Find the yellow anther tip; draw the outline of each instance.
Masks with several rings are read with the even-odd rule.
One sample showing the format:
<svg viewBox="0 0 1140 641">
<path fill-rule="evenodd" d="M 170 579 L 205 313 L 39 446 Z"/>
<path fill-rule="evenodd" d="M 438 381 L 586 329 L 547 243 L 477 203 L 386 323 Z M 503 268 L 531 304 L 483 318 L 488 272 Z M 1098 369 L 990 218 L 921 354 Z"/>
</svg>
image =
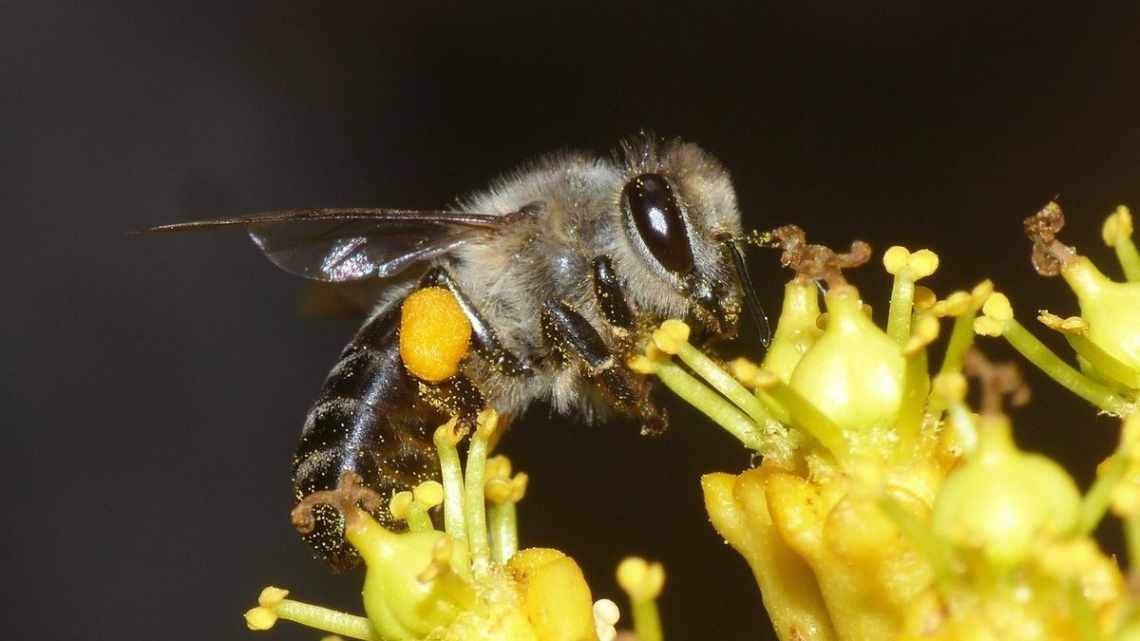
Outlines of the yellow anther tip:
<svg viewBox="0 0 1140 641">
<path fill-rule="evenodd" d="M 426 481 L 414 487 L 413 494 L 415 501 L 429 508 L 442 504 L 444 496 L 444 491 L 443 487 L 439 482 L 433 481 Z"/>
<path fill-rule="evenodd" d="M 971 294 L 961 291 L 951 293 L 946 299 L 937 302 L 931 310 L 935 315 L 940 317 L 953 316 L 959 316 L 969 311 L 973 300 Z"/>
<path fill-rule="evenodd" d="M 652 374 L 657 370 L 657 363 L 652 359 L 644 355 L 635 355 L 627 360 L 627 366 L 634 372 L 647 375 Z"/>
<path fill-rule="evenodd" d="M 932 251 L 927 249 L 921 249 L 911 255 L 908 263 L 908 267 L 911 272 L 914 279 L 919 279 L 927 277 L 937 271 L 940 261 L 938 255 Z"/>
<path fill-rule="evenodd" d="M 485 408 L 477 415 L 476 422 L 476 434 L 482 438 L 489 438 L 497 429 L 499 418 L 497 411 L 492 408 Z"/>
<path fill-rule="evenodd" d="M 996 321 L 1003 322 L 1013 319 L 1013 312 L 1011 304 L 1008 298 L 1003 294 L 998 291 L 989 296 L 982 308 L 984 315 Z"/>
<path fill-rule="evenodd" d="M 500 504 L 511 502 L 513 495 L 513 486 L 510 480 L 502 477 L 487 479 L 484 490 L 486 498 L 493 503 Z"/>
<path fill-rule="evenodd" d="M 267 608 L 271 608 L 279 603 L 286 598 L 289 593 L 288 590 L 272 586 L 268 586 L 259 593 L 258 602 L 259 606 Z"/>
<path fill-rule="evenodd" d="M 520 472 L 512 478 L 511 482 L 513 491 L 512 500 L 515 502 L 521 501 L 524 497 L 529 484 L 529 477 L 525 472 Z"/>
<path fill-rule="evenodd" d="M 690 333 L 690 329 L 688 325 L 682 321 L 675 319 L 669 319 L 662 323 L 660 327 L 652 335 L 654 345 L 663 352 L 670 354 L 676 354 L 680 349 L 681 345 L 688 340 Z"/>
<path fill-rule="evenodd" d="M 924 286 L 916 286 L 914 293 L 914 308 L 919 311 L 926 311 L 931 309 L 937 304 L 937 297 L 934 291 Z"/>
<path fill-rule="evenodd" d="M 412 492 L 404 491 L 395 493 L 389 502 L 389 511 L 394 519 L 401 520 L 407 518 L 410 507 L 414 500 L 414 496 Z"/>
<path fill-rule="evenodd" d="M 936 375 L 932 382 L 932 390 L 935 395 L 949 401 L 956 402 L 960 401 L 964 399 L 967 391 L 967 380 L 963 374 L 956 372 L 950 372 Z"/>
<path fill-rule="evenodd" d="M 912 335 L 910 336 L 904 349 L 904 355 L 909 356 L 917 353 L 923 349 L 937 338 L 939 334 L 940 328 L 938 321 L 934 316 L 925 314 L 918 317 L 912 329 Z"/>
<path fill-rule="evenodd" d="M 742 382 L 748 384 L 754 384 L 755 376 L 760 372 L 760 367 L 749 359 L 740 356 L 729 363 L 729 370 L 733 377 Z"/>
<path fill-rule="evenodd" d="M 1082 318 L 1078 316 L 1063 318 L 1057 315 L 1051 313 L 1046 310 L 1040 310 L 1037 317 L 1038 321 L 1053 330 L 1070 335 L 1084 335 L 1088 330 L 1088 323 Z"/>
<path fill-rule="evenodd" d="M 265 607 L 256 607 L 249 610 L 243 615 L 247 626 L 250 630 L 259 631 L 263 631 L 271 629 L 277 621 L 278 617 L 273 611 Z"/>
<path fill-rule="evenodd" d="M 983 305 L 994 292 L 993 282 L 986 278 L 973 288 L 970 294 L 973 299 L 974 305 L 979 306 Z"/>
<path fill-rule="evenodd" d="M 907 267 L 911 254 L 905 247 L 899 246 L 892 246 L 884 252 L 882 259 L 886 271 L 895 276 Z"/>
<path fill-rule="evenodd" d="M 619 585 L 636 603 L 656 599 L 660 594 L 665 584 L 665 572 L 662 564 L 655 562 L 649 562 L 639 557 L 628 557 L 619 564 L 617 571 L 617 581 Z"/>
<path fill-rule="evenodd" d="M 1102 228 L 1102 237 L 1107 246 L 1113 246 L 1126 239 L 1131 237 L 1133 232 L 1133 221 L 1129 210 L 1124 204 L 1117 207 L 1114 213 L 1107 217 Z"/>
<path fill-rule="evenodd" d="M 445 424 L 438 427 L 433 435 L 433 442 L 438 446 L 453 446 L 457 445 L 464 435 L 464 430 L 458 427 L 458 418 L 454 417 Z"/>
<path fill-rule="evenodd" d="M 979 317 L 974 320 L 974 332 L 980 335 L 991 336 L 995 337 L 1003 334 L 1005 327 L 1004 323 L 995 320 L 989 317 Z"/>
<path fill-rule="evenodd" d="M 509 478 L 512 471 L 512 464 L 508 457 L 504 455 L 497 455 L 487 459 L 485 467 L 485 475 L 488 479 L 497 478 Z"/>
</svg>

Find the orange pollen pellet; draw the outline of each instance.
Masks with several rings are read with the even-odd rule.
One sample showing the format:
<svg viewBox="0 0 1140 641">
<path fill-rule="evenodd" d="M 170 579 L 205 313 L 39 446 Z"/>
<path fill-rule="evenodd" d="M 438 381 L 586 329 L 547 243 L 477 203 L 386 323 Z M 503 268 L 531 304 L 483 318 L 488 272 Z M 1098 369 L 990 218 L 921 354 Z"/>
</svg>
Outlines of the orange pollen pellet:
<svg viewBox="0 0 1140 641">
<path fill-rule="evenodd" d="M 458 373 L 459 364 L 469 351 L 472 328 L 455 298 L 448 290 L 440 287 L 430 287 L 413 292 L 405 299 L 401 307 L 400 348 L 401 357 L 407 369 L 414 375 L 428 382 L 440 382 Z"/>
</svg>

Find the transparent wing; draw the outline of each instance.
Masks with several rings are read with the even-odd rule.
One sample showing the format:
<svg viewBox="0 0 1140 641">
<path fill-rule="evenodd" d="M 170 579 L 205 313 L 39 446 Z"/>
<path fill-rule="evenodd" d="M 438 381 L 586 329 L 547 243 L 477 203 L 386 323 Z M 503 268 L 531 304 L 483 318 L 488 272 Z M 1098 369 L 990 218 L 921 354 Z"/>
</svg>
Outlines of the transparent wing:
<svg viewBox="0 0 1140 641">
<path fill-rule="evenodd" d="M 250 216 L 167 225 L 148 229 L 148 233 L 182 232 L 233 226 L 244 226 L 254 242 L 272 262 L 285 271 L 318 281 L 340 282 L 369 278 L 394 276 L 413 264 L 448 253 L 474 237 L 491 232 L 510 219 L 510 215 L 478 214 L 464 212 L 378 209 L 306 209 L 271 212 Z"/>
</svg>

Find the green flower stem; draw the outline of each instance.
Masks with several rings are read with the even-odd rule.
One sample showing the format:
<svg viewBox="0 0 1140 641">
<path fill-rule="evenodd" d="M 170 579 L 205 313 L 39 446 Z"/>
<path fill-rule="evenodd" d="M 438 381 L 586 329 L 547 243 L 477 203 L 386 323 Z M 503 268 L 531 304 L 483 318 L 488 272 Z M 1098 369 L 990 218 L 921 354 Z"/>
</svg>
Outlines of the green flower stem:
<svg viewBox="0 0 1140 641">
<path fill-rule="evenodd" d="M 1099 475 L 1086 495 L 1082 503 L 1080 517 L 1075 536 L 1088 536 L 1092 533 L 1107 511 L 1111 502 L 1112 492 L 1124 476 L 1130 464 L 1129 457 L 1119 453 L 1110 457 L 1104 468 L 1104 472 Z"/>
<path fill-rule="evenodd" d="M 895 276 L 891 294 L 887 328 L 887 333 L 900 347 L 905 346 L 910 336 L 915 282 L 903 269 Z"/>
<path fill-rule="evenodd" d="M 1073 349 L 1082 357 L 1101 375 L 1132 389 L 1140 389 L 1140 371 L 1128 366 L 1120 361 L 1083 335 L 1074 335 L 1066 334 L 1065 338 Z"/>
<path fill-rule="evenodd" d="M 939 373 L 961 372 L 965 355 L 973 344 L 975 335 L 974 326 L 977 310 L 972 308 L 970 312 L 961 314 L 955 318 L 952 331 Z"/>
<path fill-rule="evenodd" d="M 467 538 L 472 559 L 472 568 L 477 573 L 487 569 L 490 558 L 490 549 L 488 539 L 484 483 L 485 479 L 485 467 L 488 448 L 487 437 L 477 430 L 470 439 L 466 465 L 464 513 L 467 527 Z"/>
<path fill-rule="evenodd" d="M 952 551 L 948 545 L 942 540 L 924 523 L 888 496 L 882 496 L 878 502 L 880 508 L 928 563 L 934 575 L 934 581 L 943 594 L 948 594 L 954 578 L 953 571 Z"/>
<path fill-rule="evenodd" d="M 687 366 L 714 388 L 747 414 L 757 425 L 764 425 L 773 420 L 772 416 L 758 399 L 732 376 L 690 343 L 684 342 L 679 347 L 677 355 Z"/>
<path fill-rule="evenodd" d="M 441 466 L 441 478 L 444 489 L 444 525 L 446 534 L 455 542 L 453 554 L 453 569 L 460 573 L 468 567 L 466 562 L 467 546 L 466 521 L 464 511 L 464 488 L 463 473 L 456 445 L 446 436 L 437 431 L 435 442 Z"/>
<path fill-rule="evenodd" d="M 406 518 L 410 531 L 415 532 L 422 532 L 434 530 L 434 528 L 425 506 L 415 501 L 409 505 Z"/>
<path fill-rule="evenodd" d="M 922 425 L 930 389 L 930 382 L 928 376 L 928 361 L 926 350 L 922 350 L 906 358 L 904 393 L 896 427 L 899 441 L 896 451 L 900 457 L 909 457 Z"/>
<path fill-rule="evenodd" d="M 1129 404 L 1103 385 L 1085 376 L 1066 363 L 1014 319 L 1009 319 L 1006 324 L 1003 335 L 1012 346 L 1027 359 L 1061 385 L 1104 411 L 1117 415 L 1126 415 L 1129 410 Z"/>
<path fill-rule="evenodd" d="M 1116 254 L 1125 274 L 1126 279 L 1131 282 L 1136 282 L 1140 281 L 1140 255 L 1135 244 L 1131 238 L 1121 238 L 1114 246 Z"/>
<path fill-rule="evenodd" d="M 796 390 L 773 376 L 772 384 L 764 386 L 765 391 L 778 403 L 788 411 L 794 425 L 814 438 L 840 460 L 844 459 L 848 453 L 847 443 L 843 436 L 841 428 Z"/>
<path fill-rule="evenodd" d="M 640 641 L 663 641 L 663 633 L 657 606 L 655 600 L 631 601 L 631 614 L 635 633 Z"/>
<path fill-rule="evenodd" d="M 374 641 L 371 624 L 367 618 L 297 601 L 285 599 L 273 606 L 272 610 L 279 618 L 295 622 L 308 627 L 351 638 L 367 641 Z"/>
<path fill-rule="evenodd" d="M 662 383 L 688 403 L 703 413 L 743 443 L 747 448 L 759 451 L 762 446 L 762 440 L 755 423 L 716 392 L 698 380 L 672 361 L 662 361 L 654 371 Z"/>
<path fill-rule="evenodd" d="M 504 564 L 518 551 L 518 533 L 517 528 L 516 505 L 512 500 L 500 504 L 492 503 L 489 508 L 489 515 L 491 542 L 491 557 L 497 564 Z"/>
</svg>

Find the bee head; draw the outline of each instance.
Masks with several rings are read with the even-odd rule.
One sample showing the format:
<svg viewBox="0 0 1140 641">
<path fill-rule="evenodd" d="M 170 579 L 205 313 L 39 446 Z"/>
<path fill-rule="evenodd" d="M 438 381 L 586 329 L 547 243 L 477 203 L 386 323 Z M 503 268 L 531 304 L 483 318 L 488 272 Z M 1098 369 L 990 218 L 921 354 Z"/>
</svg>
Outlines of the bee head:
<svg viewBox="0 0 1140 641">
<path fill-rule="evenodd" d="M 721 164 L 695 145 L 676 142 L 659 149 L 652 139 L 639 139 L 625 146 L 626 178 L 620 196 L 620 208 L 626 238 L 646 273 L 642 304 L 653 295 L 649 305 L 663 315 L 675 315 L 680 311 L 711 335 L 729 337 L 735 335 L 745 299 L 746 277 L 739 272 L 743 267 L 732 240 L 741 236 L 741 220 L 730 178 Z"/>
</svg>

